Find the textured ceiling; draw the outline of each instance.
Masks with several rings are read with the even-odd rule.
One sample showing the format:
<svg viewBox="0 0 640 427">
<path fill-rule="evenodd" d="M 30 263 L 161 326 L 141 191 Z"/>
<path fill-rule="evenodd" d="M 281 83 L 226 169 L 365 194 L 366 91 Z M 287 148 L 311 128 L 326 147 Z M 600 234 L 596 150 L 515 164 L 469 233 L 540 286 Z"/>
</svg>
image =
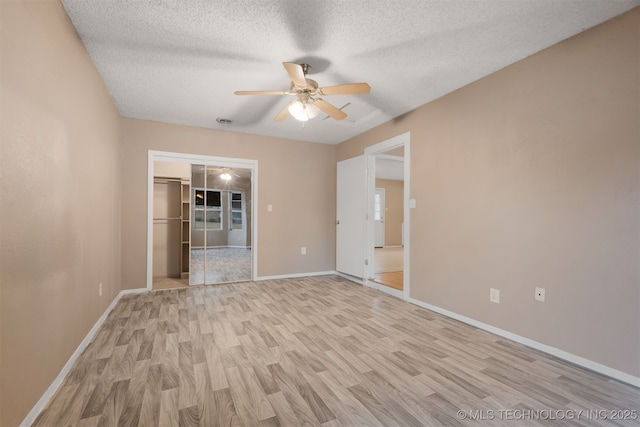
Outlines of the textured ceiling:
<svg viewBox="0 0 640 427">
<path fill-rule="evenodd" d="M 308 0 L 61 0 L 122 115 L 127 117 L 334 144 L 352 137 L 630 9 L 640 4 L 639 0 Z M 349 115 L 340 123 L 322 114 L 303 126 L 291 117 L 276 123 L 273 119 L 292 97 L 242 97 L 232 94 L 236 90 L 289 90 L 289 79 L 282 65 L 283 61 L 311 64 L 310 76 L 322 86 L 365 81 L 372 86 L 371 94 L 328 96 L 324 97 Z M 216 117 L 233 120 L 228 126 L 216 123 Z"/>
</svg>

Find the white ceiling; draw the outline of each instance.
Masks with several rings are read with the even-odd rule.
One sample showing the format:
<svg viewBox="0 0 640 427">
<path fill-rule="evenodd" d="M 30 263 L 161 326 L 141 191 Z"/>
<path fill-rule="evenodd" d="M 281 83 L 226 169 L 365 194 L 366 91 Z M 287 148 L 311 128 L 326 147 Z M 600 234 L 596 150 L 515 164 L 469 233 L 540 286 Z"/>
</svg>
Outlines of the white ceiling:
<svg viewBox="0 0 640 427">
<path fill-rule="evenodd" d="M 391 156 L 382 154 L 376 156 L 375 174 L 377 179 L 384 179 L 404 181 L 404 161 L 403 157 Z"/>
<path fill-rule="evenodd" d="M 243 0 L 61 0 L 122 115 L 127 117 L 317 142 L 336 144 L 407 112 L 545 48 L 639 5 L 640 0 Z M 232 94 L 236 90 L 289 90 L 289 79 L 282 65 L 284 61 L 311 64 L 310 76 L 322 86 L 366 81 L 372 86 L 371 94 L 330 96 L 324 97 L 349 115 L 341 123 L 322 115 L 308 122 L 304 128 L 290 116 L 283 123 L 272 120 L 285 106 L 291 97 L 242 97 Z M 216 123 L 216 118 L 230 119 L 234 123 L 224 126 Z"/>
</svg>

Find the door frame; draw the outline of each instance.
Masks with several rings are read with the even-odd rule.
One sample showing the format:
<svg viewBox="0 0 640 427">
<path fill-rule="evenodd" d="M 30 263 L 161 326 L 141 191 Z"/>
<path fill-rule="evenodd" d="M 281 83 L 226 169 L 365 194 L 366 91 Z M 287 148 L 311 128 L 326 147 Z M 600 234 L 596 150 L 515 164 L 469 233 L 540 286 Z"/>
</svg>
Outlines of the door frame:
<svg viewBox="0 0 640 427">
<path fill-rule="evenodd" d="M 255 208 L 258 204 L 258 161 L 253 159 L 243 159 L 181 153 L 148 150 L 147 199 L 147 244 L 146 259 L 147 265 L 146 288 L 151 291 L 153 282 L 153 195 L 154 165 L 155 161 L 163 162 L 184 163 L 233 168 L 251 169 L 251 206 L 252 214 L 251 223 L 252 231 L 251 235 L 252 275 L 251 280 L 255 281 L 257 276 L 258 256 L 258 213 Z"/>
<path fill-rule="evenodd" d="M 386 217 L 386 189 L 381 187 L 374 188 L 374 194 L 379 192 L 382 194 L 381 199 L 382 200 L 381 207 L 381 222 L 380 224 L 382 236 L 382 246 L 375 246 L 376 241 L 375 218 L 375 211 L 374 214 L 374 246 L 380 248 L 384 248 L 386 245 L 386 226 L 384 221 Z"/>
<path fill-rule="evenodd" d="M 366 259 L 372 261 L 365 264 L 365 285 L 374 288 L 405 300 L 410 299 L 410 196 L 411 192 L 410 181 L 410 131 L 365 148 L 365 154 L 367 169 L 367 183 L 366 187 L 367 197 L 367 215 L 365 237 L 366 235 Z M 403 203 L 403 215 L 404 227 L 402 231 L 404 244 L 403 263 L 403 292 L 377 283 L 370 279 L 374 279 L 375 254 L 374 250 L 375 229 L 373 209 L 373 204 L 375 192 L 375 184 L 376 156 L 399 147 L 404 147 L 404 157 L 403 174 L 404 180 Z"/>
</svg>

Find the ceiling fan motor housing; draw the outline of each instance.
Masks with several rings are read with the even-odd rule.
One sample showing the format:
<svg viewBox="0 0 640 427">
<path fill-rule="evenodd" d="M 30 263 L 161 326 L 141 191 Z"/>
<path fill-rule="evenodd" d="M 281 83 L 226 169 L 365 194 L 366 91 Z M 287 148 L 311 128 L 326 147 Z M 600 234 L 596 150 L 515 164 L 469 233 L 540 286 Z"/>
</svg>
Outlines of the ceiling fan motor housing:
<svg viewBox="0 0 640 427">
<path fill-rule="evenodd" d="M 315 95 L 318 90 L 318 84 L 315 80 L 309 79 L 305 79 L 307 84 L 303 87 L 297 85 L 291 81 L 290 92 L 295 93 L 307 93 L 311 95 Z"/>
<path fill-rule="evenodd" d="M 357 83 L 345 84 L 323 87 L 321 88 L 315 80 L 306 78 L 312 66 L 306 64 L 298 64 L 290 62 L 282 62 L 291 80 L 289 92 L 277 91 L 236 91 L 235 95 L 295 95 L 297 100 L 290 103 L 275 117 L 274 121 L 281 121 L 285 119 L 289 113 L 294 116 L 297 120 L 305 121 L 313 117 L 317 114 L 317 110 L 321 110 L 331 117 L 336 120 L 343 120 L 347 115 L 343 111 L 321 98 L 317 98 L 318 95 L 326 96 L 331 95 L 360 94 L 370 93 L 370 86 L 366 83 Z M 308 113 L 312 109 L 316 114 L 306 114 L 303 118 L 302 114 L 298 117 L 293 114 L 298 110 Z"/>
</svg>

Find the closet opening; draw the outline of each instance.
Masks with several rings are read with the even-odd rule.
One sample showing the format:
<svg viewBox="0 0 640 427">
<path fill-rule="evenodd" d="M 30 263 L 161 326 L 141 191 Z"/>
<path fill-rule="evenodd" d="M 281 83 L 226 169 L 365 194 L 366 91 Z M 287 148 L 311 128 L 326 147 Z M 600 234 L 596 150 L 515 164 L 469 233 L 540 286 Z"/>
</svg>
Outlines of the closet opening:
<svg viewBox="0 0 640 427">
<path fill-rule="evenodd" d="M 254 280 L 256 273 L 257 258 L 255 252 L 256 220 L 253 207 L 256 193 L 257 175 L 257 161 L 157 152 L 149 151 L 149 218 L 147 288 L 153 290 Z"/>
</svg>

